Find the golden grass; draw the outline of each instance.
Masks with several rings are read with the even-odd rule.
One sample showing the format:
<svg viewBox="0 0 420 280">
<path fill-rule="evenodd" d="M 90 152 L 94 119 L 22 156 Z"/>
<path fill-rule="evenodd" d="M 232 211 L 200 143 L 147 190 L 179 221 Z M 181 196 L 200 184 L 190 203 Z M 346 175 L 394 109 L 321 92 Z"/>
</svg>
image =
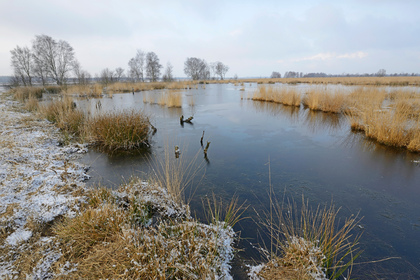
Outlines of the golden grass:
<svg viewBox="0 0 420 280">
<path fill-rule="evenodd" d="M 271 205 L 270 210 L 265 213 L 263 222 L 271 241 L 270 248 L 267 248 L 267 263 L 258 274 L 266 279 L 311 279 L 326 276 L 330 279 L 336 279 L 345 274 L 349 278 L 354 260 L 361 253 L 357 247 L 359 236 L 353 236 L 353 230 L 360 220 L 357 215 L 349 218 L 342 222 L 337 217 L 339 211 L 334 206 L 312 209 L 308 205 L 303 199 L 299 211 L 296 203 L 290 203 L 283 205 L 274 199 L 270 199 Z M 281 274 L 283 278 L 279 278 Z"/>
<path fill-rule="evenodd" d="M 46 104 L 39 105 L 39 111 L 46 119 L 55 124 L 66 133 L 72 134 L 76 136 L 80 136 L 82 132 L 85 121 L 85 117 L 83 113 L 75 108 L 73 100 L 70 98 L 65 98 L 58 100 L 54 100 Z"/>
<path fill-rule="evenodd" d="M 215 279 L 221 277 L 221 267 L 223 259 L 224 244 L 223 233 L 217 226 L 210 227 L 199 223 L 187 216 L 174 220 L 162 212 L 162 202 L 144 202 L 143 197 L 153 193 L 161 193 L 162 190 L 149 184 L 144 185 L 137 180 L 133 180 L 126 186 L 122 186 L 117 194 L 102 188 L 91 191 L 88 195 L 90 199 L 90 206 L 84 211 L 74 218 L 68 218 L 53 227 L 53 232 L 59 242 L 63 255 L 54 267 L 55 271 L 60 271 L 68 262 L 73 264 L 77 269 L 69 271 L 67 275 L 61 275 L 60 279 L 65 277 L 75 279 Z"/>
<path fill-rule="evenodd" d="M 329 92 L 325 89 L 320 88 L 316 88 L 307 91 L 302 101 L 303 105 L 309 107 L 311 110 L 328 112 L 333 113 L 341 113 L 344 108 L 346 104 L 346 95 L 341 93 Z"/>
<path fill-rule="evenodd" d="M 112 151 L 121 149 L 126 150 L 144 146 L 148 146 L 148 142 L 151 131 L 151 127 L 149 118 L 143 111 L 136 111 L 123 112 L 115 112 L 107 113 L 93 117 L 88 120 L 85 128 L 86 138 L 93 143 L 103 148 L 103 149 Z"/>
<path fill-rule="evenodd" d="M 187 149 L 183 146 L 177 159 L 170 151 L 169 145 L 166 143 L 165 152 L 163 158 L 159 158 L 154 162 L 150 162 L 153 169 L 153 174 L 151 178 L 152 182 L 162 188 L 167 190 L 172 200 L 181 205 L 187 203 L 191 196 L 188 200 L 185 195 L 185 191 L 188 187 L 192 188 L 197 175 L 203 169 L 202 163 L 197 163 L 198 152 L 190 161 L 186 162 L 183 156 L 184 150 Z M 193 194 L 195 190 L 191 190 Z"/>
<path fill-rule="evenodd" d="M 392 92 L 391 94 L 387 94 L 384 90 L 372 88 L 353 91 L 350 97 L 349 106 L 346 115 L 349 120 L 352 129 L 356 131 L 363 131 L 366 136 L 388 146 L 406 148 L 412 151 L 420 151 L 418 143 L 420 142 L 419 134 L 420 130 L 420 98 L 418 94 L 401 90 Z"/>
<path fill-rule="evenodd" d="M 280 104 L 299 107 L 301 103 L 301 96 L 299 92 L 295 89 L 285 88 L 281 88 L 272 86 L 260 85 L 253 95 L 252 100 L 278 103 Z"/>
</svg>

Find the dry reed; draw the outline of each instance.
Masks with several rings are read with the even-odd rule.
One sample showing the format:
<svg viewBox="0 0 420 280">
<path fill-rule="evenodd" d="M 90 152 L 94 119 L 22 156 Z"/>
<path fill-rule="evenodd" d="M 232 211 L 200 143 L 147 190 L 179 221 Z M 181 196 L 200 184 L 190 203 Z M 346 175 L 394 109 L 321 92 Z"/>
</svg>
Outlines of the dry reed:
<svg viewBox="0 0 420 280">
<path fill-rule="evenodd" d="M 151 125 L 148 116 L 141 111 L 135 111 L 134 110 L 127 112 L 112 112 L 96 116 L 88 120 L 86 127 L 86 136 L 89 141 L 107 150 L 113 151 L 116 150 L 126 150 L 148 145 L 149 138 L 151 131 Z"/>
<path fill-rule="evenodd" d="M 346 277 L 350 276 L 353 263 L 360 253 L 357 246 L 360 235 L 353 237 L 352 231 L 360 220 L 357 215 L 349 218 L 342 222 L 337 219 L 338 211 L 333 206 L 322 208 L 310 209 L 307 202 L 302 199 L 302 204 L 299 211 L 296 203 L 289 203 L 285 206 L 272 198 L 270 200 L 271 206 L 265 215 L 264 225 L 270 238 L 271 246 L 266 252 L 268 261 L 257 274 L 265 279 L 315 279 L 322 278 L 335 279 L 347 273 Z"/>
<path fill-rule="evenodd" d="M 227 263 L 233 256 L 225 244 L 233 240 L 233 231 L 219 226 L 207 226 L 193 220 L 185 210 L 185 205 L 181 207 L 174 204 L 165 195 L 164 190 L 156 186 L 134 179 L 114 193 L 104 189 L 90 191 L 90 206 L 84 211 L 74 218 L 67 218 L 61 223 L 54 226 L 53 231 L 63 253 L 60 260 L 56 263 L 54 268 L 57 274 L 67 278 L 116 279 L 215 279 L 227 277 Z M 68 263 L 72 263 L 78 269 L 64 269 Z"/>
</svg>

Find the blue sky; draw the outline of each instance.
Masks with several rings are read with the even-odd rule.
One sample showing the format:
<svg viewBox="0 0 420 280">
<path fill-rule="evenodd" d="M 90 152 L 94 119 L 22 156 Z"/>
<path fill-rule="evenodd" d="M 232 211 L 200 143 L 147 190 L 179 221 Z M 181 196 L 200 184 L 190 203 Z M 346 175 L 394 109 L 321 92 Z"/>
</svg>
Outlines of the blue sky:
<svg viewBox="0 0 420 280">
<path fill-rule="evenodd" d="M 231 68 L 226 76 L 269 76 L 273 70 L 282 74 L 286 71 L 311 72 L 322 72 L 334 74 L 351 73 L 374 73 L 383 67 L 388 73 L 413 72 L 420 73 L 420 1 L 401 0 L 397 1 L 380 0 L 328 1 L 252 1 L 248 0 L 236 1 L 191 1 L 165 1 L 103 0 L 99 1 L 79 0 L 0 0 L 0 75 L 8 75 L 12 73 L 10 65 L 10 50 L 17 46 L 31 46 L 35 35 L 45 34 L 54 38 L 68 41 L 73 47 L 82 67 L 93 75 L 106 67 L 113 69 L 117 67 L 128 68 L 128 60 L 135 55 L 137 49 L 156 52 L 164 66 L 169 60 L 174 67 L 174 76 L 184 76 L 183 65 L 186 57 L 198 57 L 210 62 L 221 61 Z"/>
</svg>

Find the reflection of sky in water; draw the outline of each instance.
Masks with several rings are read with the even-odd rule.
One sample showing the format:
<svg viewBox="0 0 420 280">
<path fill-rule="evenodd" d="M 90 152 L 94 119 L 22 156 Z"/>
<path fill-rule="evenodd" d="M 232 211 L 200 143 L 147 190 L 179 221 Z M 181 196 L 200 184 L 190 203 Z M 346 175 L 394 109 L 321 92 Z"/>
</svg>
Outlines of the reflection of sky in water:
<svg viewBox="0 0 420 280">
<path fill-rule="evenodd" d="M 420 278 L 420 206 L 418 202 L 420 195 L 420 168 L 411 161 L 419 159 L 419 155 L 378 145 L 359 134 L 351 133 L 345 117 L 270 103 L 241 100 L 241 96 L 251 95 L 256 85 L 245 84 L 245 92 L 238 90 L 243 86 L 223 85 L 207 85 L 204 90 L 201 85 L 196 89 L 181 91 L 183 95 L 183 108 L 168 108 L 153 104 L 143 104 L 144 94 L 161 94 L 166 91 L 122 94 L 114 94 L 112 98 L 104 97 L 100 99 L 78 100 L 78 107 L 93 114 L 97 113 L 96 102 L 101 101 L 101 111 L 116 110 L 143 109 L 149 114 L 158 131 L 153 138 L 149 158 L 163 155 L 165 145 L 180 145 L 184 158 L 191 158 L 199 151 L 199 158 L 203 157 L 199 141 L 205 130 L 204 142 L 211 141 L 205 176 L 195 194 L 197 198 L 191 202 L 192 209 L 198 211 L 202 208 L 199 197 L 213 193 L 228 199 L 235 193 L 242 199 L 246 199 L 256 210 L 261 209 L 268 203 L 267 196 L 269 176 L 267 163 L 270 159 L 271 177 L 275 191 L 280 198 L 284 193 L 299 200 L 302 192 L 312 205 L 329 203 L 332 199 L 338 207 L 342 207 L 341 214 L 345 217 L 358 212 L 364 217 L 362 224 L 365 229 L 361 242 L 365 251 L 359 261 L 368 261 L 394 256 L 401 256 L 402 260 L 393 260 L 382 263 L 363 265 L 354 267 L 361 279 L 371 279 L 365 271 L 373 271 L 382 277 L 394 278 L 392 272 Z M 91 165 L 92 184 L 99 181 L 114 187 L 133 175 L 147 176 L 149 161 L 145 156 L 133 154 L 108 156 L 91 151 L 83 160 Z M 242 231 L 241 236 L 255 238 L 257 227 L 250 221 L 244 221 L 237 229 Z M 180 126 L 179 119 L 181 115 L 185 117 L 194 116 L 193 123 Z M 295 85 L 303 91 L 311 85 Z M 340 85 L 331 85 L 335 89 L 346 89 Z M 192 95 L 194 99 L 194 106 L 189 105 Z M 252 255 L 251 249 L 247 248 L 246 254 Z M 246 215 L 253 216 L 253 210 Z"/>
</svg>

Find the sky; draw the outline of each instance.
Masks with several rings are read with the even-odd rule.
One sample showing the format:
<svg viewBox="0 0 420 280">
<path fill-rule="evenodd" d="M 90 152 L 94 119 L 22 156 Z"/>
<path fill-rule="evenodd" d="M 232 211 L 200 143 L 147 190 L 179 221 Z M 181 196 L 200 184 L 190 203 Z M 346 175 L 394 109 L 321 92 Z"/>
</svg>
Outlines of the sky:
<svg viewBox="0 0 420 280">
<path fill-rule="evenodd" d="M 357 73 L 375 73 L 380 69 L 385 69 L 388 73 L 420 73 L 420 1 L 414 0 L 295 1 L 207 0 L 154 1 L 130 0 L 0 0 L 0 76 L 14 74 L 10 64 L 10 51 L 16 47 L 31 46 L 36 35 L 45 34 L 57 40 L 65 40 L 74 48 L 76 56 L 83 69 L 94 75 L 106 68 L 114 69 L 120 67 L 127 69 L 129 60 L 135 56 L 137 49 L 157 54 L 163 67 L 169 62 L 173 65 L 175 77 L 186 77 L 183 71 L 185 59 L 195 57 L 211 62 L 220 61 L 229 66 L 227 77 L 267 77 L 275 70 L 283 75 L 287 70 L 306 73 L 319 72 L 330 74 Z"/>
</svg>

